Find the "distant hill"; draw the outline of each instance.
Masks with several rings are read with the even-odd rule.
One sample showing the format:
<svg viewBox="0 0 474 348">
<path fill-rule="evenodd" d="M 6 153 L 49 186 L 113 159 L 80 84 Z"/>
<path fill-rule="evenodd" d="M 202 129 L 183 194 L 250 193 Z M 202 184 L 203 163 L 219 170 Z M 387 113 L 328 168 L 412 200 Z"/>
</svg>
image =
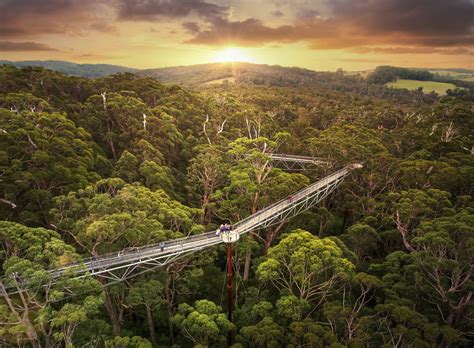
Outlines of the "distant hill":
<svg viewBox="0 0 474 348">
<path fill-rule="evenodd" d="M 68 75 L 86 77 L 101 77 L 117 73 L 128 72 L 137 72 L 137 69 L 114 65 L 104 64 L 78 64 L 65 61 L 52 60 L 44 61 L 14 61 L 0 60 L 0 64 L 12 65 L 18 67 L 34 66 L 48 68 L 48 69 L 64 73 Z"/>
<path fill-rule="evenodd" d="M 171 83 L 193 85 L 231 82 L 240 83 L 249 83 L 259 85 L 288 86 L 301 86 L 318 84 L 329 80 L 345 78 L 343 73 L 327 72 L 319 72 L 307 69 L 294 67 L 284 67 L 276 65 L 257 64 L 247 63 L 210 63 L 197 65 L 172 67 L 140 70 L 137 74 L 143 76 L 154 77 L 165 83 Z M 351 79 L 354 77 L 347 77 Z"/>
</svg>

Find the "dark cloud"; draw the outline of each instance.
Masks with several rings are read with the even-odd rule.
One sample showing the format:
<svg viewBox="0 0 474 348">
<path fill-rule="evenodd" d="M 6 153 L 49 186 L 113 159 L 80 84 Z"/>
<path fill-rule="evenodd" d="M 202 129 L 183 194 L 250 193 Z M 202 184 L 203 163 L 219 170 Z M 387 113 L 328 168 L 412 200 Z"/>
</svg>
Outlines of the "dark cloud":
<svg viewBox="0 0 474 348">
<path fill-rule="evenodd" d="M 18 42 L 4 41 L 0 41 L 0 51 L 8 51 L 12 52 L 21 51 L 57 51 L 57 50 L 47 45 L 41 43 L 31 42 Z"/>
<path fill-rule="evenodd" d="M 281 17 L 285 14 L 283 12 L 279 10 L 274 10 L 276 11 L 272 11 L 271 14 L 276 17 Z"/>
<path fill-rule="evenodd" d="M 96 22 L 92 23 L 87 27 L 91 30 L 99 32 L 110 33 L 114 33 L 118 32 L 118 28 L 114 25 L 108 24 L 107 22 L 103 21 L 99 22 Z"/>
<path fill-rule="evenodd" d="M 329 2 L 335 17 L 347 20 L 368 33 L 375 32 L 379 34 L 396 33 L 402 33 L 424 37 L 429 37 L 434 35 L 445 36 L 452 36 L 472 34 L 474 23 L 474 3 L 470 0 L 386 0 L 382 1 L 364 0 L 335 0 Z"/>
<path fill-rule="evenodd" d="M 17 41 L 34 41 L 35 36 L 46 34 L 80 35 L 92 32 L 116 33 L 119 21 L 149 21 L 158 24 L 164 18 L 182 21 L 189 16 L 199 17 L 183 23 L 182 27 L 190 36 L 186 43 L 213 45 L 227 45 L 231 44 L 248 46 L 269 45 L 284 43 L 303 42 L 313 49 L 327 49 L 390 45 L 404 46 L 407 53 L 414 52 L 410 47 L 431 47 L 444 50 L 441 54 L 469 54 L 457 47 L 474 47 L 474 0 L 327 0 L 329 11 L 328 17 L 321 17 L 311 1 L 273 0 L 276 9 L 271 16 L 283 16 L 280 6 L 291 7 L 296 15 L 295 20 L 285 25 L 273 26 L 257 18 L 229 20 L 230 8 L 215 0 L 34 0 L 0 0 L 0 37 Z M 396 47 L 392 53 L 403 53 Z M 371 53 L 384 53 L 373 49 Z"/>
<path fill-rule="evenodd" d="M 317 11 L 302 8 L 297 14 L 297 22 L 273 28 L 254 18 L 241 21 L 232 21 L 222 18 L 216 18 L 210 21 L 207 29 L 199 32 L 187 42 L 197 44 L 217 45 L 226 44 L 257 45 L 279 42 L 307 42 L 313 49 L 345 48 L 367 45 L 391 44 L 396 45 L 441 47 L 474 46 L 474 3 L 470 0 L 386 0 L 382 1 L 368 0 L 333 0 L 328 2 L 332 12 L 330 18 L 321 18 Z"/>
<path fill-rule="evenodd" d="M 265 25 L 259 20 L 254 18 L 250 18 L 243 21 L 229 21 L 225 19 L 219 18 L 212 21 L 211 29 L 201 30 L 196 36 L 185 42 L 196 44 L 220 45 L 233 44 L 255 46 L 271 42 L 293 42 L 305 40 L 310 40 L 319 37 L 329 36 L 335 32 L 331 25 L 322 25 L 321 21 L 316 21 L 308 22 L 304 21 L 296 25 L 284 25 L 273 28 Z"/>
<path fill-rule="evenodd" d="M 192 34 L 196 34 L 200 32 L 200 26 L 195 22 L 186 22 L 182 24 L 182 26 L 187 32 Z"/>
<path fill-rule="evenodd" d="M 4 37 L 16 37 L 34 36 L 42 34 L 70 34 L 72 33 L 77 34 L 88 30 L 111 31 L 112 26 L 101 24 L 104 20 L 104 9 L 111 5 L 114 0 L 49 0 L 45 1 L 33 0 L 0 0 L 0 34 Z"/>
<path fill-rule="evenodd" d="M 201 0 L 119 0 L 118 2 L 119 18 L 129 20 L 143 20 L 152 21 L 161 17 L 172 18 L 182 18 L 194 13 L 201 17 L 209 19 L 223 16 L 227 14 L 228 8 L 225 6 L 221 6 Z"/>
<path fill-rule="evenodd" d="M 306 20 L 304 21 L 312 20 L 316 17 L 320 15 L 320 12 L 316 10 L 312 9 L 302 8 L 300 9 L 299 9 L 296 15 L 298 21 L 299 20 Z"/>
</svg>

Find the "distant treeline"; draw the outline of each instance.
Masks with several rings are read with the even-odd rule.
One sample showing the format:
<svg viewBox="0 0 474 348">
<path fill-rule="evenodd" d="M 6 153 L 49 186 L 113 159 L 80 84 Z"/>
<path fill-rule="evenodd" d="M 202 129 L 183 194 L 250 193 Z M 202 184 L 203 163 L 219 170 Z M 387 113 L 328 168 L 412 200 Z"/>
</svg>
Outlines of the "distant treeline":
<svg viewBox="0 0 474 348">
<path fill-rule="evenodd" d="M 398 78 L 402 79 L 406 79 L 424 81 L 432 81 L 435 75 L 425 70 L 416 70 L 405 68 L 389 66 L 380 66 L 375 69 L 375 71 L 368 76 L 368 82 L 380 84 L 384 84 L 390 82 L 396 81 Z"/>
<path fill-rule="evenodd" d="M 453 90 L 448 90 L 447 94 L 453 96 L 459 97 L 468 100 L 472 100 L 473 96 L 472 94 L 474 90 L 474 82 L 466 81 L 446 76 L 442 76 L 438 74 L 433 74 L 426 70 L 420 70 L 389 66 L 379 66 L 367 78 L 367 82 L 370 84 L 381 84 L 383 85 L 389 82 L 393 82 L 399 79 L 405 79 L 423 81 L 434 81 L 454 84 L 457 88 Z"/>
</svg>

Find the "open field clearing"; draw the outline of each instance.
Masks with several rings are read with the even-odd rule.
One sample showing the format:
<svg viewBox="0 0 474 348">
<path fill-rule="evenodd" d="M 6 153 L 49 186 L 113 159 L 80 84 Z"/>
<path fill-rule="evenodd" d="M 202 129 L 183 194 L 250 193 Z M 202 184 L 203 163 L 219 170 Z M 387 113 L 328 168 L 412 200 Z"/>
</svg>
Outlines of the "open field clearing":
<svg viewBox="0 0 474 348">
<path fill-rule="evenodd" d="M 226 80 L 229 83 L 235 83 L 235 78 L 233 77 L 226 77 L 224 78 L 218 79 L 205 82 L 203 85 L 207 85 L 220 84 L 225 83 Z"/>
<path fill-rule="evenodd" d="M 448 83 L 429 81 L 407 80 L 403 79 L 399 79 L 399 80 L 385 84 L 389 87 L 404 89 L 414 90 L 422 86 L 424 93 L 430 93 L 433 91 L 440 95 L 445 95 L 447 90 L 456 88 L 455 84 Z"/>
</svg>

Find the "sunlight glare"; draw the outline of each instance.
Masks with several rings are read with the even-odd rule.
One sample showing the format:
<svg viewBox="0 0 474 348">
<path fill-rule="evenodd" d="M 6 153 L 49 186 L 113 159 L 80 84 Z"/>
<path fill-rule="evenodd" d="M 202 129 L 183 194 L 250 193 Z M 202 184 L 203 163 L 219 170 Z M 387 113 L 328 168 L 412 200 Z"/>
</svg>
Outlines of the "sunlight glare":
<svg viewBox="0 0 474 348">
<path fill-rule="evenodd" d="M 248 53 L 244 50 L 240 48 L 232 47 L 228 47 L 224 49 L 219 51 L 218 51 L 214 59 L 214 62 L 255 62 L 255 59 L 248 55 Z"/>
</svg>

